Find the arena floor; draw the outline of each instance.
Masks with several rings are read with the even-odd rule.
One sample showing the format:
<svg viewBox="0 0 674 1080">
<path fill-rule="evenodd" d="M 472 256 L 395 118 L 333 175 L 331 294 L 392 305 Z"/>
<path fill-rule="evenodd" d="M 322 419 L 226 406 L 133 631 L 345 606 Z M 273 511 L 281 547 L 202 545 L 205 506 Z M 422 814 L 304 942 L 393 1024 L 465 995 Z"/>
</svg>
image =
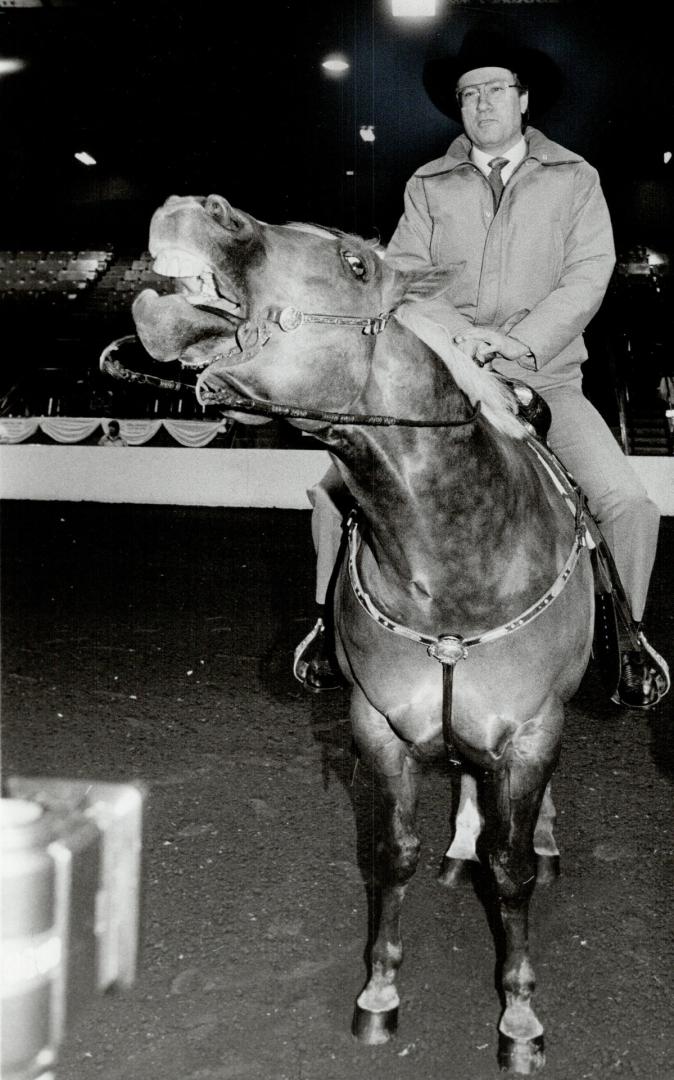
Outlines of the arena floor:
<svg viewBox="0 0 674 1080">
<path fill-rule="evenodd" d="M 444 765 L 427 768 L 419 819 L 424 846 L 419 870 L 408 894 L 403 926 L 407 953 L 400 980 L 402 1002 L 398 1037 L 382 1048 L 361 1048 L 349 1035 L 353 1000 L 362 987 L 377 803 L 367 769 L 354 770 L 345 693 L 310 697 L 291 679 L 291 650 L 311 624 L 313 564 L 308 512 L 7 502 L 2 509 L 3 774 L 143 782 L 147 788 L 144 840 L 142 947 L 136 986 L 122 993 L 97 996 L 69 1027 L 56 1080 L 490 1080 L 497 1076 L 495 949 L 484 907 L 472 885 L 450 894 L 434 880 L 446 838 L 450 786 Z M 609 1080 L 614 1076 L 662 1080 L 672 1077 L 671 831 L 674 693 L 651 715 L 620 710 L 608 703 L 592 667 L 570 706 L 563 756 L 554 782 L 563 875 L 555 885 L 535 892 L 531 916 L 532 955 L 538 978 L 536 1007 L 546 1029 L 547 1080 Z M 647 623 L 653 643 L 673 660 L 674 518 L 665 519 Z"/>
</svg>

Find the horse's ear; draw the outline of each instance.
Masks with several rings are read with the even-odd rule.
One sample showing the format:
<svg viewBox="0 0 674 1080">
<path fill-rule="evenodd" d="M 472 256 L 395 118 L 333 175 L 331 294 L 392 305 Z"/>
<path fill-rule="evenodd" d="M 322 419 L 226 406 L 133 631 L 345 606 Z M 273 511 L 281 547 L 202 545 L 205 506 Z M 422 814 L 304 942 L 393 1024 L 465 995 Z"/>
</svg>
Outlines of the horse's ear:
<svg viewBox="0 0 674 1080">
<path fill-rule="evenodd" d="M 434 268 L 429 270 L 417 271 L 399 271 L 400 279 L 400 302 L 411 302 L 434 299 L 446 291 L 450 287 L 451 272 L 443 268 Z"/>
</svg>

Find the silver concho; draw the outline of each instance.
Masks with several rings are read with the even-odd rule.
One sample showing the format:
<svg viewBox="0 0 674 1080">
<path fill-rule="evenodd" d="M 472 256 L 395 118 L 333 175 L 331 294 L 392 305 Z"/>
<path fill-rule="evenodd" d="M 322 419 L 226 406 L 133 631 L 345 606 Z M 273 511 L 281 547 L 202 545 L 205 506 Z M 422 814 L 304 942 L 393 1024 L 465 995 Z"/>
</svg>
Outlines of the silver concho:
<svg viewBox="0 0 674 1080">
<path fill-rule="evenodd" d="M 282 309 L 278 316 L 278 324 L 283 331 L 289 332 L 297 329 L 303 324 L 303 313 L 297 309 L 289 306 Z"/>
<path fill-rule="evenodd" d="M 466 658 L 467 654 L 467 650 L 461 638 L 453 635 L 443 635 L 434 643 L 428 646 L 427 652 L 431 656 L 443 664 L 449 665 L 453 665 L 460 660 Z"/>
</svg>

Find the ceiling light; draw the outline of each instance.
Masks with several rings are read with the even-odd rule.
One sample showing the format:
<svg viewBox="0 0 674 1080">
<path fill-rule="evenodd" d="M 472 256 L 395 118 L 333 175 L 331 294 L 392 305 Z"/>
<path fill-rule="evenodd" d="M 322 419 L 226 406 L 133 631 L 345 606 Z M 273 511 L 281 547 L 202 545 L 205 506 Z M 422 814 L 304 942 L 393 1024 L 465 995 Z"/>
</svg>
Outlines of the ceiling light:
<svg viewBox="0 0 674 1080">
<path fill-rule="evenodd" d="M 81 163 L 88 166 L 92 166 L 97 164 L 96 159 L 86 151 L 83 151 L 74 153 L 74 157 Z"/>
<path fill-rule="evenodd" d="M 323 61 L 321 66 L 327 71 L 332 74 L 341 74 L 348 70 L 350 65 L 343 57 L 337 56 L 330 56 Z"/>
<path fill-rule="evenodd" d="M 0 58 L 0 76 L 14 73 L 21 70 L 25 67 L 25 63 L 23 60 L 16 58 Z"/>
<path fill-rule="evenodd" d="M 436 0 L 392 0 L 392 15 L 399 17 L 433 17 L 436 13 Z"/>
</svg>

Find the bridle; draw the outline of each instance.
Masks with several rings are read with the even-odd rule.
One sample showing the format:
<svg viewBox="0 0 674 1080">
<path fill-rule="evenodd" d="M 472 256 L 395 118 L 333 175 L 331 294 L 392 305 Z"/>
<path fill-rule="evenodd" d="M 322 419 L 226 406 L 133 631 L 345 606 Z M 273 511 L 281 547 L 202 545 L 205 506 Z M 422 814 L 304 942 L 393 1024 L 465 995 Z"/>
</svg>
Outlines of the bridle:
<svg viewBox="0 0 674 1080">
<path fill-rule="evenodd" d="M 212 389 L 207 383 L 208 372 L 213 363 L 236 358 L 238 363 L 253 358 L 271 339 L 271 325 L 276 325 L 285 333 L 292 333 L 306 323 L 313 323 L 360 328 L 363 334 L 376 336 L 385 329 L 393 311 L 384 312 L 376 316 L 354 316 L 304 312 L 296 308 L 288 306 L 283 308 L 269 308 L 262 323 L 243 322 L 235 332 L 235 344 L 227 353 L 217 354 L 200 375 L 196 385 L 162 378 L 127 368 L 115 354 L 123 347 L 138 340 L 137 335 L 126 335 L 111 342 L 102 352 L 99 362 L 100 371 L 123 381 L 153 386 L 161 389 L 180 392 L 187 390 L 194 392 L 201 406 L 219 406 L 231 411 L 261 415 L 271 418 L 315 420 L 333 425 L 386 426 L 430 428 L 459 428 L 468 426 L 476 421 L 482 410 L 479 399 L 466 417 L 458 420 L 433 420 L 406 418 L 387 415 L 351 413 L 308 409 L 298 406 L 259 399 L 233 397 L 230 389 Z"/>
</svg>

